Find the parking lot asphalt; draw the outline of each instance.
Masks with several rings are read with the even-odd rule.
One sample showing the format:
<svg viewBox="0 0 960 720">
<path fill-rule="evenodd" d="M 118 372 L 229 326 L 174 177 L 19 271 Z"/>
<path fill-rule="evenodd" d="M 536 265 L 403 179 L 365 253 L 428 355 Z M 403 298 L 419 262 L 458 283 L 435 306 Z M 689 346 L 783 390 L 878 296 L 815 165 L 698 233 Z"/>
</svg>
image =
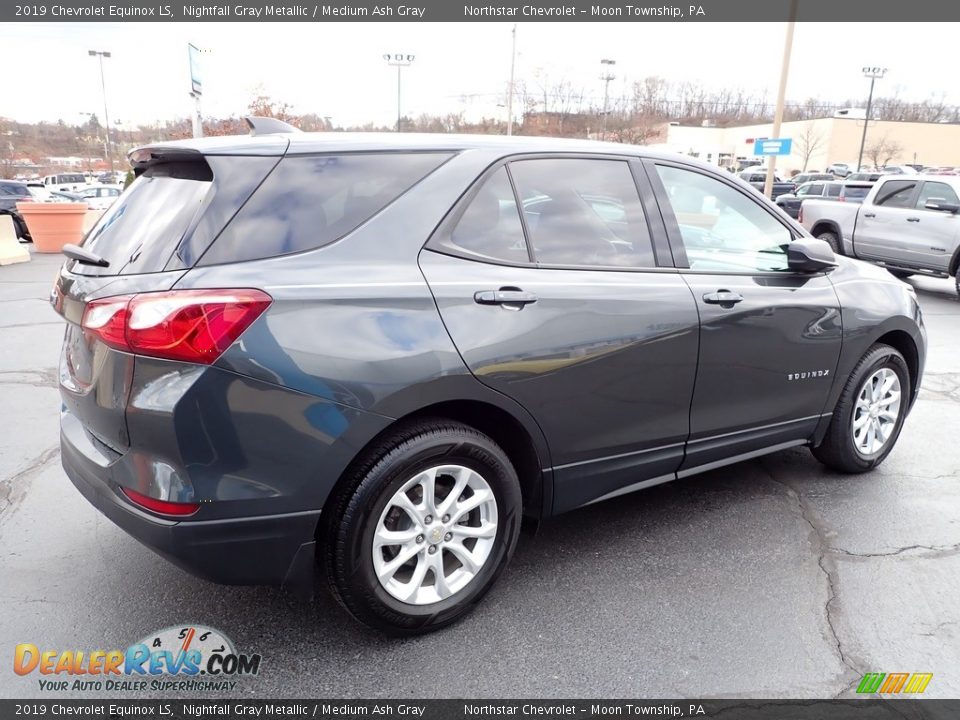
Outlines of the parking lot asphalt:
<svg viewBox="0 0 960 720">
<path fill-rule="evenodd" d="M 804 449 L 786 451 L 582 509 L 546 522 L 536 536 L 524 536 L 510 567 L 475 613 L 456 626 L 423 638 L 392 640 L 363 631 L 321 587 L 314 602 L 301 601 L 278 589 L 217 586 L 191 577 L 135 542 L 88 505 L 66 478 L 59 463 L 56 371 L 63 325 L 46 301 L 60 257 L 36 255 L 28 264 L 0 267 L 0 559 L 0 697 L 43 697 L 36 673 L 24 678 L 13 673 L 14 644 L 30 641 L 43 649 L 121 649 L 158 629 L 190 622 L 211 626 L 231 637 L 239 651 L 263 655 L 259 676 L 239 679 L 233 695 L 248 697 L 486 697 L 849 697 L 864 672 L 933 672 L 926 697 L 960 697 L 960 306 L 951 281 L 914 279 L 927 323 L 930 349 L 923 390 L 894 452 L 878 471 L 857 477 L 829 473 Z M 126 692 L 75 692 L 46 697 L 134 697 Z"/>
</svg>

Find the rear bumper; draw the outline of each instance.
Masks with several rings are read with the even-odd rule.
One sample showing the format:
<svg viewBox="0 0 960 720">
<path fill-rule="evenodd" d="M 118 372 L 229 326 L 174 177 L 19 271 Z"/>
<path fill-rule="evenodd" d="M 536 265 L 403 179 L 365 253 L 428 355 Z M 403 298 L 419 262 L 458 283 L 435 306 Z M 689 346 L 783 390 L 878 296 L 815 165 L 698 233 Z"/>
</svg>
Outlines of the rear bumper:
<svg viewBox="0 0 960 720">
<path fill-rule="evenodd" d="M 184 521 L 166 520 L 141 511 L 126 500 L 113 476 L 116 465 L 105 461 L 93 445 L 85 447 L 85 434 L 80 438 L 67 422 L 61 430 L 61 453 L 64 470 L 74 485 L 89 502 L 123 530 L 154 551 L 194 575 L 219 583 L 285 585 L 307 595 L 312 588 L 314 561 L 314 534 L 319 518 L 319 511 L 200 521 Z"/>
</svg>

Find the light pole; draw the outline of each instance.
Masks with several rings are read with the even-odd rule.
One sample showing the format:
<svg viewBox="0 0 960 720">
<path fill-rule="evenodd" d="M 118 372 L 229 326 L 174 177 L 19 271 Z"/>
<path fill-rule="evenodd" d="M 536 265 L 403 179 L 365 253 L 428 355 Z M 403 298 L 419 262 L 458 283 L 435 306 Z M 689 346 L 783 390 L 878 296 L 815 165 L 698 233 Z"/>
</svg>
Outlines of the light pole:
<svg viewBox="0 0 960 720">
<path fill-rule="evenodd" d="M 107 103 L 103 64 L 103 59 L 111 57 L 111 52 L 107 51 L 88 50 L 88 55 L 98 57 L 99 61 L 105 120 L 106 146 L 108 150 L 108 158 L 111 175 L 114 171 L 114 165 L 112 147 L 110 139 L 110 124 L 107 109 Z"/>
<path fill-rule="evenodd" d="M 784 111 L 786 87 L 788 79 L 798 0 L 791 0 L 789 10 L 785 36 L 780 78 L 772 132 L 773 138 L 779 138 Z M 772 198 L 772 193 L 777 155 L 769 156 L 763 192 L 766 197 Z"/>
<path fill-rule="evenodd" d="M 606 140 L 606 132 L 609 96 L 609 84 L 615 77 L 610 70 L 617 62 L 611 59 L 601 59 L 601 64 L 606 67 L 603 68 L 604 72 L 600 79 L 604 82 L 604 97 L 602 117 L 601 136 L 601 140 Z"/>
<path fill-rule="evenodd" d="M 883 77 L 887 71 L 887 68 L 873 67 L 863 67 L 862 69 L 864 76 L 870 78 L 870 88 L 864 122 L 863 130 L 858 158 L 857 171 L 861 169 L 865 143 L 872 105 L 872 98 L 876 79 Z"/>
<path fill-rule="evenodd" d="M 397 115 L 396 132 L 401 132 L 401 72 L 403 68 L 411 65 L 415 58 L 413 54 L 384 54 L 383 58 L 389 65 L 397 67 Z"/>
<path fill-rule="evenodd" d="M 516 38 L 517 27 L 514 23 L 512 31 L 512 40 L 511 61 L 509 87 L 507 103 L 507 112 L 508 116 L 507 125 L 507 135 L 512 136 L 513 120 L 513 99 L 515 83 Z"/>
</svg>

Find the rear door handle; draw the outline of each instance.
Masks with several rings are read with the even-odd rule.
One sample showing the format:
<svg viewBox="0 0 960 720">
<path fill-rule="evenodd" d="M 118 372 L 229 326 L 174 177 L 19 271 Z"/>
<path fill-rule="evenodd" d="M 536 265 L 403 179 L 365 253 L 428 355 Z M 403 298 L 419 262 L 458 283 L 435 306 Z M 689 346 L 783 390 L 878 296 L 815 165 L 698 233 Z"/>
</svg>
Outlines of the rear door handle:
<svg viewBox="0 0 960 720">
<path fill-rule="evenodd" d="M 743 296 L 738 293 L 727 290 L 721 290 L 711 293 L 707 293 L 702 296 L 705 303 L 714 304 L 731 307 L 735 304 L 743 301 Z"/>
<path fill-rule="evenodd" d="M 864 213 L 864 217 L 867 218 L 875 218 L 877 214 L 873 213 Z"/>
<path fill-rule="evenodd" d="M 907 220 L 907 222 L 920 222 L 920 218 L 918 217 L 908 217 Z"/>
<path fill-rule="evenodd" d="M 521 290 L 517 288 L 502 288 L 498 290 L 477 291 L 474 295 L 474 299 L 476 303 L 484 305 L 518 306 L 520 307 L 537 302 L 538 298 L 535 294 Z"/>
</svg>

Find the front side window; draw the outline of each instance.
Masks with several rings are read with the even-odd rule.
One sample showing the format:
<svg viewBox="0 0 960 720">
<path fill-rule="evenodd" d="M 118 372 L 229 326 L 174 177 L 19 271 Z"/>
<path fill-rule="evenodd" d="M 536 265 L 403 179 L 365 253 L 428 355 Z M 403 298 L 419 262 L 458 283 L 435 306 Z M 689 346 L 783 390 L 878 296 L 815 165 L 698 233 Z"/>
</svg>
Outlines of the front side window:
<svg viewBox="0 0 960 720">
<path fill-rule="evenodd" d="M 668 195 L 670 204 L 676 219 L 691 269 L 715 272 L 760 272 L 788 270 L 786 247 L 792 239 L 791 233 L 754 199 L 715 178 L 696 171 L 657 164 L 657 171 Z"/>
<path fill-rule="evenodd" d="M 925 209 L 928 202 L 941 202 L 955 205 L 960 204 L 957 194 L 951 186 L 945 183 L 939 182 L 925 182 L 919 195 L 916 205 L 916 209 Z"/>
<path fill-rule="evenodd" d="M 544 265 L 605 266 L 647 268 L 656 266 L 649 230 L 633 176 L 627 161 L 572 158 L 546 158 L 514 161 L 509 166 L 516 188 L 536 263 Z"/>
<path fill-rule="evenodd" d="M 918 182 L 913 180 L 897 180 L 883 183 L 878 191 L 873 204 L 880 206 L 900 208 L 909 208 L 914 205 L 911 201 Z"/>
</svg>

